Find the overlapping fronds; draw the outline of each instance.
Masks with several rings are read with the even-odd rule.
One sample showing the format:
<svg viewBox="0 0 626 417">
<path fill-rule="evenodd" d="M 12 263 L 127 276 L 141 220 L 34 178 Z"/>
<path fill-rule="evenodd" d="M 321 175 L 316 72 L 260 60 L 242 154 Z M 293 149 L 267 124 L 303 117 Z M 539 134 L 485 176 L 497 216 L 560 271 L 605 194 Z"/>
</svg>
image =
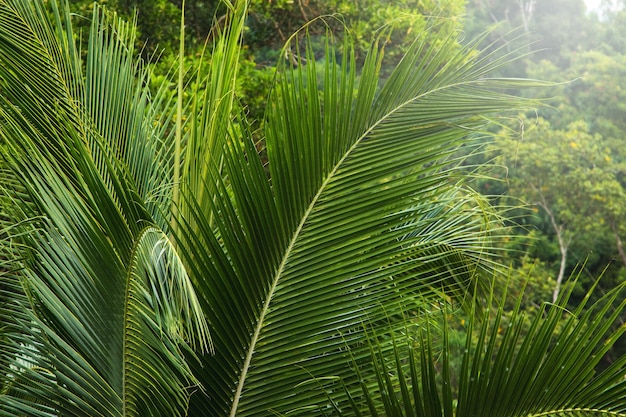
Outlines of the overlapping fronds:
<svg viewBox="0 0 626 417">
<path fill-rule="evenodd" d="M 460 367 L 453 370 L 454 352 L 448 337 L 449 318 L 444 314 L 439 315 L 443 328 L 443 348 L 436 347 L 433 336 L 428 328 L 416 331 L 411 342 L 393 340 L 393 354 L 385 355 L 378 341 L 371 339 L 371 360 L 368 365 L 354 368 L 361 376 L 370 370 L 372 386 L 363 381 L 361 394 L 352 394 L 350 407 L 336 408 L 337 415 L 404 416 L 418 417 L 433 416 L 459 417 L 480 415 L 504 417 L 523 416 L 626 416 L 625 384 L 626 358 L 623 357 L 607 366 L 599 366 L 606 352 L 623 336 L 626 328 L 612 326 L 626 306 L 623 296 L 625 287 L 621 285 L 591 304 L 592 289 L 575 311 L 568 310 L 567 305 L 573 286 L 555 304 L 543 303 L 539 314 L 529 318 L 517 308 L 511 312 L 504 311 L 504 303 L 490 302 L 493 311 L 474 312 L 470 318 Z"/>
<path fill-rule="evenodd" d="M 433 40 L 424 33 L 384 84 L 378 78 L 383 52 L 374 44 L 362 68 L 358 68 L 350 42 L 346 40 L 341 57 L 329 41 L 319 62 L 305 35 L 303 57 L 280 68 L 274 91 L 267 105 L 266 136 L 269 178 L 240 117 L 236 119 L 238 136 L 228 137 L 221 147 L 221 161 L 206 161 L 210 172 L 203 195 L 189 191 L 184 196 L 191 217 L 180 222 L 180 250 L 204 298 L 216 345 L 216 355 L 204 357 L 198 371 L 213 401 L 192 397 L 190 412 L 198 414 L 207 409 L 214 415 L 254 415 L 300 411 L 304 416 L 326 399 L 324 395 L 301 384 L 314 375 L 347 368 L 346 343 L 361 357 L 364 353 L 362 321 L 386 323 L 386 318 L 419 309 L 428 294 L 463 294 L 487 266 L 493 218 L 461 187 L 462 174 L 452 156 L 461 144 L 469 145 L 485 126 L 484 115 L 531 104 L 499 92 L 503 80 L 488 81 L 487 72 L 503 62 L 479 55 L 472 58 L 473 49 L 459 47 L 455 36 Z M 197 225 L 207 232 L 195 239 Z"/>
<path fill-rule="evenodd" d="M 147 73 L 136 60 L 132 48 L 135 29 L 97 6 L 94 11 L 91 34 L 83 65 L 80 52 L 74 46 L 69 10 L 52 2 L 1 1 L 0 6 L 0 135 L 3 148 L 3 167 L 13 174 L 2 178 L 3 212 L 10 216 L 11 228 L 4 228 L 3 252 L 11 279 L 3 279 L 3 287 L 20 296 L 3 305 L 2 315 L 13 315 L 10 334 L 2 340 L 2 415 L 184 415 L 191 387 L 199 385 L 185 362 L 185 351 L 193 349 L 203 352 L 210 350 L 208 328 L 189 279 L 165 233 L 169 226 L 172 160 L 171 109 L 164 94 L 151 99 L 146 83 Z"/>
<path fill-rule="evenodd" d="M 2 288 L 15 297 L 14 303 L 0 305 L 0 314 L 12 316 L 2 343 L 0 415 L 144 415 L 253 416 L 277 414 L 310 415 L 343 410 L 363 395 L 350 364 L 371 358 L 366 326 L 378 337 L 390 341 L 404 330 L 406 316 L 421 323 L 433 317 L 425 314 L 479 286 L 491 265 L 492 237 L 498 233 L 497 216 L 464 185 L 466 173 L 456 152 L 460 146 L 470 147 L 488 125 L 488 116 L 533 107 L 537 103 L 506 95 L 505 88 L 535 84 L 520 80 L 490 79 L 488 74 L 510 58 L 476 52 L 474 44 L 460 46 L 455 33 L 436 39 L 424 31 L 386 81 L 379 78 L 384 50 L 375 42 L 360 68 L 349 38 L 337 49 L 330 38 L 319 52 L 306 36 L 292 40 L 296 57 L 279 66 L 263 126 L 267 154 L 260 154 L 235 93 L 247 2 L 228 3 L 225 28 L 216 30 L 207 46 L 208 74 L 199 73 L 187 92 L 170 94 L 166 83 L 153 98 L 147 69 L 133 55 L 134 28 L 96 6 L 84 62 L 74 44 L 70 13 L 54 1 L 0 0 L 0 142 L 4 168 L 11 172 L 3 181 L 3 255 L 11 275 Z M 344 382 L 325 391 L 309 382 L 326 374 Z M 507 359 L 512 366 L 535 351 L 522 345 L 522 352 Z M 426 362 L 432 355 L 422 350 L 422 378 L 432 373 Z M 382 344 L 381 355 L 394 354 L 393 343 Z M 472 387 L 461 391 L 479 406 Z M 500 368 L 479 365 L 499 379 Z M 476 351 L 472 360 L 491 364 Z M 579 394 L 591 398 L 597 394 L 590 389 Z"/>
</svg>

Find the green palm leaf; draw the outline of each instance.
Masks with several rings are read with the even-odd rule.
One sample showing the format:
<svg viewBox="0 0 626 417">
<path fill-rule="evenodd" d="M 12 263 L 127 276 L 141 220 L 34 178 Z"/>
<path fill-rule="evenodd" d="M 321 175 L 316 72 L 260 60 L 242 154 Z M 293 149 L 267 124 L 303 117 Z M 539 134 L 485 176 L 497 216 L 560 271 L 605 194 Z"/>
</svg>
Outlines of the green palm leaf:
<svg viewBox="0 0 626 417">
<path fill-rule="evenodd" d="M 461 145 L 471 147 L 488 126 L 487 116 L 537 105 L 502 93 L 504 89 L 534 83 L 490 78 L 488 73 L 509 60 L 475 52 L 475 44 L 460 46 L 455 37 L 435 38 L 424 32 L 386 81 L 379 79 L 383 50 L 375 43 L 360 69 L 348 37 L 338 55 L 330 39 L 320 54 L 307 37 L 294 39 L 295 60 L 281 66 L 266 111 L 265 134 L 268 162 L 260 157 L 246 118 L 236 99 L 237 68 L 247 9 L 246 1 L 228 3 L 228 26 L 213 37 L 208 74 L 199 73 L 188 102 L 180 93 L 177 104 L 165 84 L 153 98 L 147 87 L 149 72 L 133 58 L 134 29 L 96 7 L 84 65 L 74 44 L 69 12 L 52 2 L 0 0 L 0 129 L 4 166 L 12 172 L 3 185 L 10 228 L 2 250 L 11 271 L 9 290 L 19 301 L 0 311 L 15 316 L 3 342 L 1 412 L 7 415 L 247 415 L 331 413 L 367 397 L 349 364 L 367 361 L 371 354 L 364 322 L 378 338 L 390 340 L 405 328 L 403 317 L 413 316 L 419 325 L 431 318 L 422 311 L 437 310 L 444 300 L 461 299 L 491 271 L 492 238 L 499 233 L 495 213 L 464 184 L 467 173 L 455 153 Z M 314 378 L 326 375 L 343 382 L 320 389 Z M 420 375 L 434 374 L 424 349 Z M 392 344 L 381 344 L 381 355 L 395 352 Z M 438 409 L 433 397 L 425 411 Z"/>
<path fill-rule="evenodd" d="M 487 57 L 467 58 L 471 49 L 459 48 L 454 38 L 433 40 L 425 38 L 417 42 L 387 82 L 378 91 L 381 54 L 375 45 L 358 73 L 349 42 L 344 47 L 345 55 L 339 58 L 328 44 L 324 56 L 323 79 L 318 79 L 315 55 L 308 42 L 302 64 L 282 69 L 267 109 L 267 148 L 270 183 L 241 119 L 236 120 L 245 140 L 241 146 L 237 136 L 222 144 L 222 161 L 206 164 L 211 173 L 202 196 L 190 190 L 184 195 L 192 217 L 181 221 L 179 241 L 181 254 L 197 284 L 212 328 L 217 354 L 204 357 L 196 372 L 206 384 L 209 400 L 199 395 L 192 398 L 190 414 L 259 415 L 300 411 L 305 416 L 326 400 L 325 395 L 303 384 L 311 376 L 346 368 L 346 342 L 361 358 L 367 351 L 361 330 L 363 321 L 386 322 L 386 317 L 417 309 L 427 292 L 437 293 L 441 286 L 461 294 L 488 264 L 490 218 L 460 185 L 461 173 L 450 156 L 467 138 L 485 127 L 484 115 L 524 103 L 496 90 L 505 82 L 485 79 L 487 72 L 501 62 L 480 66 Z M 197 227 L 204 232 L 197 239 Z"/>
<path fill-rule="evenodd" d="M 145 84 L 146 71 L 136 64 L 131 48 L 134 29 L 96 7 L 83 75 L 79 52 L 74 47 L 68 10 L 59 11 L 53 1 L 48 11 L 41 2 L 0 2 L 0 77 L 2 81 L 1 130 L 4 163 L 15 173 L 26 196 L 21 200 L 12 185 L 5 182 L 6 204 L 15 221 L 25 221 L 8 237 L 23 248 L 12 255 L 11 268 L 20 268 L 18 278 L 29 305 L 7 310 L 17 313 L 22 335 L 7 341 L 9 360 L 1 362 L 7 389 L 2 398 L 2 415 L 183 415 L 186 408 L 191 386 L 198 385 L 185 360 L 185 352 L 194 348 L 201 352 L 209 350 L 208 329 L 187 274 L 164 231 L 168 231 L 173 146 L 167 125 L 172 113 L 163 94 L 151 101 Z M 57 27 L 48 24 L 47 12 L 55 17 Z M 15 207 L 28 207 L 33 211 L 20 213 Z M 15 366 L 16 361 L 26 361 L 26 366 Z"/>
<path fill-rule="evenodd" d="M 614 327 L 626 305 L 623 297 L 624 285 L 612 290 L 590 305 L 591 290 L 575 311 L 568 311 L 567 305 L 573 286 L 554 305 L 545 303 L 539 314 L 529 319 L 517 308 L 507 314 L 502 303 L 490 302 L 495 312 L 473 313 L 466 331 L 465 348 L 460 369 L 451 372 L 453 350 L 447 336 L 448 321 L 445 314 L 441 314 L 444 329 L 442 353 L 434 344 L 432 332 L 426 330 L 413 337 L 415 343 L 394 341 L 392 355 L 386 354 L 375 340 L 371 350 L 372 362 L 358 371 L 362 375 L 371 370 L 375 376 L 375 387 L 363 384 L 363 395 L 353 400 L 351 408 L 338 410 L 338 415 L 361 415 L 366 408 L 371 416 L 469 416 L 480 415 L 504 417 L 513 416 L 626 416 L 626 404 L 624 404 L 626 359 L 622 357 L 602 370 L 598 370 L 602 358 L 626 331 L 624 326 Z M 458 394 L 453 395 L 451 387 L 458 380 Z M 474 333 L 472 323 L 479 324 Z"/>
</svg>

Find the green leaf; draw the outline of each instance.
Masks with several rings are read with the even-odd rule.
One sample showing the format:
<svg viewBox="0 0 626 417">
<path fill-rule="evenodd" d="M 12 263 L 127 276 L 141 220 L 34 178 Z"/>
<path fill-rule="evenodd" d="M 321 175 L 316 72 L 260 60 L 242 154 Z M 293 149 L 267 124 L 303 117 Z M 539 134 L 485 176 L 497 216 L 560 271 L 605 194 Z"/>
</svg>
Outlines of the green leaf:
<svg viewBox="0 0 626 417">
<path fill-rule="evenodd" d="M 318 64 L 311 43 L 305 38 L 304 56 L 282 68 L 269 105 L 266 123 L 269 184 L 249 135 L 228 139 L 221 147 L 222 162 L 208 162 L 206 168 L 212 171 L 202 202 L 190 189 L 184 198 L 192 216 L 180 226 L 179 248 L 204 300 L 216 348 L 215 356 L 204 356 L 196 371 L 201 380 L 211 380 L 206 392 L 212 401 L 194 396 L 190 405 L 191 414 L 254 415 L 324 408 L 325 393 L 308 389 L 304 382 L 313 376 L 343 369 L 347 374 L 346 342 L 359 358 L 367 352 L 361 329 L 364 319 L 383 324 L 386 317 L 415 311 L 428 296 L 441 296 L 441 287 L 460 296 L 489 268 L 490 233 L 497 230 L 492 217 L 460 183 L 464 174 L 452 156 L 461 144 L 472 145 L 471 135 L 485 129 L 485 115 L 532 104 L 498 92 L 504 82 L 498 79 L 491 88 L 487 69 L 478 65 L 486 58 L 459 47 L 454 37 L 433 41 L 424 35 L 413 47 L 389 79 L 378 89 L 381 54 L 375 44 L 359 70 L 349 41 L 344 46 L 345 55 L 339 57 L 329 42 L 324 52 L 323 64 Z"/>
<path fill-rule="evenodd" d="M 357 415 L 365 409 L 385 411 L 379 415 L 394 416 L 436 415 L 461 416 L 481 415 L 500 416 L 625 416 L 626 410 L 624 403 L 626 360 L 622 357 L 600 372 L 598 366 L 605 353 L 623 336 L 626 328 L 613 326 L 626 306 L 622 285 L 603 295 L 589 307 L 571 312 L 566 309 L 571 292 L 562 296 L 557 304 L 543 304 L 541 313 L 528 320 L 518 306 L 512 313 L 505 311 L 504 303 L 490 301 L 494 313 L 474 314 L 469 317 L 462 363 L 456 374 L 450 370 L 452 349 L 448 338 L 454 330 L 446 325 L 452 312 L 445 308 L 441 314 L 443 347 L 439 348 L 428 330 L 418 330 L 419 339 L 407 329 L 400 341 L 394 339 L 391 351 L 386 352 L 380 338 L 375 340 L 370 332 L 370 341 L 374 344 L 368 361 L 353 362 L 362 382 L 362 404 L 355 401 L 336 415 Z M 456 379 L 460 381 L 456 397 L 450 390 Z M 377 382 L 374 386 L 368 385 L 367 380 Z M 418 357 L 412 353 L 416 350 L 422 352 Z M 407 395 L 411 390 L 414 394 L 413 398 Z"/>
<path fill-rule="evenodd" d="M 3 178 L 3 210 L 16 225 L 7 231 L 2 253 L 12 274 L 9 288 L 17 300 L 0 311 L 3 318 L 12 313 L 8 340 L 2 339 L 3 353 L 1 368 L 3 373 L 2 412 L 8 415 L 185 415 L 191 387 L 199 387 L 186 362 L 186 355 L 194 349 L 201 353 L 210 350 L 208 326 L 188 276 L 168 237 L 173 142 L 167 124 L 172 114 L 163 91 L 152 100 L 146 82 L 147 73 L 136 61 L 130 44 L 135 28 L 95 7 L 84 73 L 80 53 L 73 45 L 69 11 L 51 2 L 49 11 L 42 2 L 0 2 L 0 77 L 2 81 L 0 113 L 3 168 L 12 171 L 7 181 Z"/>
</svg>

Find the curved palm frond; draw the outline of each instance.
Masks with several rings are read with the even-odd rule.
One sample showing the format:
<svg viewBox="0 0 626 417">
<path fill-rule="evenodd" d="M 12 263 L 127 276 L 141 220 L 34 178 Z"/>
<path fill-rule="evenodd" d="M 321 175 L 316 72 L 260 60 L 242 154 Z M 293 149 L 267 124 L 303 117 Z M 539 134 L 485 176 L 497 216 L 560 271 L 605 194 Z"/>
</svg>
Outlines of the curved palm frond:
<svg viewBox="0 0 626 417">
<path fill-rule="evenodd" d="M 303 381 L 342 368 L 348 373 L 346 343 L 362 357 L 367 351 L 361 324 L 365 321 L 387 323 L 386 318 L 419 308 L 427 293 L 438 293 L 442 287 L 462 295 L 488 263 L 490 218 L 461 186 L 462 175 L 451 156 L 460 144 L 467 144 L 485 128 L 485 115 L 535 104 L 500 93 L 507 81 L 487 79 L 488 72 L 503 62 L 473 52 L 472 46 L 459 47 L 455 37 L 432 40 L 425 36 L 418 40 L 389 79 L 379 88 L 380 50 L 374 45 L 360 72 L 348 40 L 341 58 L 327 44 L 321 67 L 323 79 L 318 78 L 318 64 L 309 42 L 303 58 L 278 73 L 274 94 L 268 102 L 266 126 L 269 180 L 242 118 L 235 118 L 237 136 L 222 141 L 219 160 L 207 161 L 206 191 L 202 195 L 190 189 L 183 193 L 189 216 L 181 218 L 178 238 L 181 253 L 198 287 L 212 328 L 217 354 L 203 357 L 195 372 L 206 384 L 208 397 L 192 396 L 190 415 L 261 415 L 292 412 L 306 415 L 326 401 L 325 394 L 310 390 Z"/>
</svg>

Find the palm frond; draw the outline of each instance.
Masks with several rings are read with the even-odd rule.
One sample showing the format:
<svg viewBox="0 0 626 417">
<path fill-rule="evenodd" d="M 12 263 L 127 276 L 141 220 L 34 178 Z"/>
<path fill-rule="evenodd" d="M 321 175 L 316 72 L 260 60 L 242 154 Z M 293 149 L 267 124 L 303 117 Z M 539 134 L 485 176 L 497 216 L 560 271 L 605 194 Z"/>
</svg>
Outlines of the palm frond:
<svg viewBox="0 0 626 417">
<path fill-rule="evenodd" d="M 7 384 L 0 401 L 9 414 L 46 415 L 181 415 L 186 411 L 190 386 L 199 385 L 184 360 L 187 350 L 208 351 L 210 341 L 207 326 L 188 277 L 165 233 L 169 225 L 172 159 L 171 135 L 166 134 L 171 114 L 165 96 L 157 96 L 151 109 L 145 71 L 135 62 L 130 43 L 134 29 L 96 6 L 84 77 L 79 52 L 73 46 L 69 11 L 50 2 L 55 20 L 50 22 L 43 2 L 8 1 L 0 3 L 0 77 L 2 81 L 0 113 L 4 163 L 20 186 L 16 188 L 8 185 L 3 205 L 18 225 L 8 238 L 22 245 L 9 261 L 11 266 L 19 268 L 19 283 L 28 305 L 21 310 L 14 308 L 2 312 L 23 312 L 21 335 L 12 339 L 13 348 L 3 359 L 3 378 Z M 14 190 L 21 189 L 27 196 L 21 202 Z"/>
<path fill-rule="evenodd" d="M 362 321 L 385 322 L 385 317 L 417 308 L 417 299 L 443 287 L 463 293 L 479 275 L 489 251 L 489 214 L 481 211 L 464 190 L 450 155 L 473 133 L 485 128 L 485 115 L 532 104 L 499 92 L 504 82 L 486 78 L 491 64 L 485 69 L 478 64 L 485 58 L 459 46 L 453 36 L 435 41 L 419 39 L 386 83 L 379 88 L 380 50 L 374 45 L 360 72 L 348 41 L 340 58 L 328 44 L 323 58 L 323 79 L 319 79 L 315 53 L 307 41 L 303 58 L 282 69 L 267 109 L 267 150 L 269 162 L 269 182 L 245 128 L 237 130 L 243 135 L 243 145 L 237 136 L 222 144 L 222 162 L 210 161 L 206 168 L 212 171 L 205 194 L 214 196 L 201 205 L 192 191 L 185 194 L 191 217 L 182 221 L 179 240 L 183 257 L 202 294 L 216 345 L 216 356 L 204 356 L 198 378 L 215 382 L 207 387 L 209 402 L 199 396 L 192 398 L 190 413 L 254 415 L 310 409 L 326 399 L 302 385 L 313 374 L 323 374 L 346 367 L 345 343 L 364 353 Z M 403 305 L 398 311 L 385 311 L 391 305 Z M 197 240 L 196 227 L 204 231 Z"/>
<path fill-rule="evenodd" d="M 404 317 L 439 308 L 442 300 L 460 299 L 490 271 L 491 235 L 499 233 L 494 214 L 464 184 L 465 175 L 454 155 L 460 145 L 472 145 L 488 125 L 487 116 L 538 104 L 502 93 L 506 88 L 534 84 L 519 80 L 489 79 L 489 72 L 508 61 L 458 45 L 456 34 L 436 39 L 424 32 L 385 82 L 379 78 L 384 53 L 375 42 L 360 69 L 348 36 L 339 55 L 330 39 L 320 54 L 307 37 L 293 39 L 298 58 L 280 66 L 266 111 L 267 166 L 256 149 L 245 114 L 237 102 L 234 89 L 248 2 L 228 3 L 227 26 L 213 37 L 208 74 L 199 73 L 188 102 L 179 86 L 178 104 L 164 88 L 153 98 L 147 89 L 149 72 L 133 58 L 134 29 L 100 8 L 95 9 L 84 69 L 74 44 L 69 13 L 54 2 L 7 0 L 0 2 L 0 138 L 4 160 L 21 188 L 19 193 L 8 182 L 5 203 L 25 208 L 8 212 L 21 227 L 10 238 L 23 244 L 9 261 L 21 269 L 12 282 L 27 306 L 5 310 L 22 314 L 12 352 L 2 358 L 6 386 L 0 400 L 10 414 L 47 415 L 233 415 L 302 414 L 342 408 L 361 400 L 358 379 L 346 364 L 371 356 L 363 323 L 370 323 L 376 337 L 390 339 L 403 330 Z M 311 376 L 330 375 L 348 388 L 330 385 L 331 393 L 311 388 Z M 423 413 L 435 412 L 441 403 L 449 416 L 449 391 L 438 403 L 433 396 L 423 397 Z M 425 362 L 432 352 L 424 349 L 420 374 L 434 375 L 434 368 Z M 22 354 L 31 365 L 9 375 Z M 383 356 L 395 350 L 388 342 L 379 351 Z M 47 2 L 54 18 L 47 19 Z"/>
<path fill-rule="evenodd" d="M 626 407 L 623 401 L 626 391 L 624 380 L 626 361 L 622 358 L 599 372 L 598 367 L 605 353 L 618 341 L 626 329 L 622 326 L 611 330 L 626 305 L 623 299 L 624 285 L 607 293 L 590 306 L 586 305 L 593 290 L 589 292 L 586 300 L 574 311 L 569 311 L 566 306 L 571 292 L 562 295 L 557 304 L 543 304 L 540 314 L 529 319 L 518 308 L 509 313 L 505 312 L 503 303 L 490 302 L 494 312 L 476 313 L 469 318 L 461 368 L 451 372 L 451 359 L 454 352 L 448 339 L 448 319 L 445 313 L 440 315 L 444 331 L 441 352 L 434 345 L 431 333 L 427 330 L 421 330 L 421 336 L 399 341 L 394 340 L 392 354 L 385 353 L 376 339 L 371 346 L 371 363 L 356 370 L 361 374 L 373 375 L 374 385 L 362 384 L 361 395 L 353 396 L 351 406 L 338 409 L 337 415 L 358 415 L 365 409 L 373 416 L 460 416 L 483 415 L 504 417 L 509 416 L 626 416 Z M 457 395 L 453 395 L 451 388 L 455 380 L 459 382 Z M 472 324 L 478 325 L 475 333 Z"/>
<path fill-rule="evenodd" d="M 181 163 L 180 187 L 193 194 L 203 211 L 209 211 L 208 205 L 213 196 L 215 184 L 211 171 L 215 165 L 221 167 L 223 145 L 227 140 L 238 106 L 235 94 L 243 34 L 247 12 L 247 1 L 238 1 L 233 4 L 226 2 L 229 13 L 225 16 L 224 28 L 216 27 L 213 36 L 206 42 L 212 44 L 209 57 L 202 56 L 196 69 L 197 79 L 193 86 L 193 91 L 191 95 L 189 113 L 185 114 L 187 127 L 185 133 L 182 160 L 175 163 Z M 186 216 L 187 221 L 193 221 L 193 216 L 188 215 L 184 199 L 176 209 Z M 209 60 L 207 73 L 200 72 L 205 60 Z"/>
<path fill-rule="evenodd" d="M 173 159 L 173 124 L 174 108 L 171 95 L 163 88 L 153 97 L 147 87 L 149 72 L 136 57 L 133 47 L 135 39 L 135 27 L 101 8 L 95 8 L 93 16 L 85 68 L 85 83 L 80 96 L 88 145 L 98 171 L 107 181 L 111 193 L 116 194 L 113 178 L 122 177 L 131 183 L 138 200 L 146 207 L 151 219 L 156 219 L 160 228 L 166 231 L 169 227 L 169 211 L 171 202 Z M 109 161 L 113 158 L 120 162 L 113 168 Z M 120 171 L 113 173 L 108 172 L 114 168 Z"/>
</svg>

